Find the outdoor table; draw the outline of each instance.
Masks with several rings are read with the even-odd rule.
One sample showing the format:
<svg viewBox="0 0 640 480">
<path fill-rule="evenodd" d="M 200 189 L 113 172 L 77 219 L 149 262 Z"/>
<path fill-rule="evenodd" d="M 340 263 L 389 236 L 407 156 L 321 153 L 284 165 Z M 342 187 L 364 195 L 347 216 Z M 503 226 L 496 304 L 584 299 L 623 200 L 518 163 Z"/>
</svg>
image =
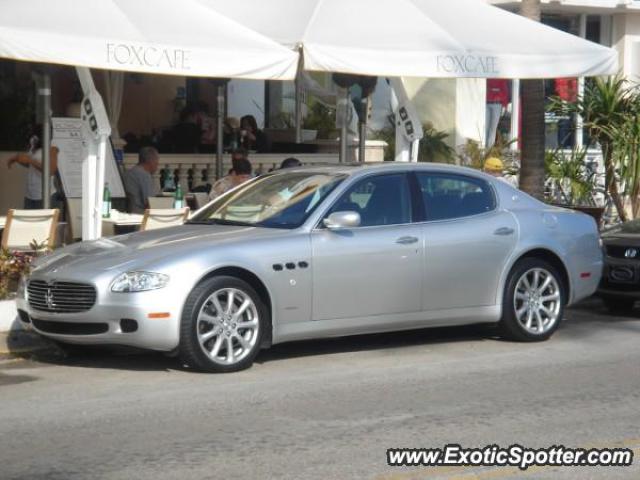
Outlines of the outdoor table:
<svg viewBox="0 0 640 480">
<path fill-rule="evenodd" d="M 184 194 L 184 199 L 186 203 L 186 206 L 190 206 L 188 207 L 193 211 L 197 210 L 195 202 L 195 197 L 193 193 L 192 192 L 188 192 Z M 165 197 L 174 197 L 175 194 L 172 192 L 161 192 L 160 196 Z"/>
<path fill-rule="evenodd" d="M 112 209 L 110 218 L 102 218 L 102 230 L 103 236 L 112 236 L 121 233 L 124 231 L 135 231 L 139 229 L 143 220 L 143 215 L 139 214 L 120 212 Z"/>
</svg>

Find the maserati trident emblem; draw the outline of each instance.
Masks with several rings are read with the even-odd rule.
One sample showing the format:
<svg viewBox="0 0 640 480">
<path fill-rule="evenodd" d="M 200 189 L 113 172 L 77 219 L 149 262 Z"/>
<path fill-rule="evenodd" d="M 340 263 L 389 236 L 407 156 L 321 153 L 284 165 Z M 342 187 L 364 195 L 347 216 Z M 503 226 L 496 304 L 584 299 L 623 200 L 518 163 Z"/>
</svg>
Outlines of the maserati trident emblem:
<svg viewBox="0 0 640 480">
<path fill-rule="evenodd" d="M 634 248 L 628 248 L 627 250 L 626 248 L 625 255 L 624 253 L 625 258 L 636 258 L 638 254 L 638 249 Z"/>
<path fill-rule="evenodd" d="M 53 299 L 53 293 L 51 287 L 48 287 L 46 292 L 45 299 L 47 306 L 49 309 L 53 309 L 55 306 Z"/>
</svg>

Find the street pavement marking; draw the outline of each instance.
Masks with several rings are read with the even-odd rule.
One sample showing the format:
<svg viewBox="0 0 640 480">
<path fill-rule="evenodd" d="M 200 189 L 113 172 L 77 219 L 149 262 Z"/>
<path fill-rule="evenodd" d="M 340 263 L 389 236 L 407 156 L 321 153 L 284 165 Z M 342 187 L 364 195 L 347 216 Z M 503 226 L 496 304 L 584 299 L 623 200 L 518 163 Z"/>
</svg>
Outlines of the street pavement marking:
<svg viewBox="0 0 640 480">
<path fill-rule="evenodd" d="M 509 476 L 520 477 L 552 468 L 581 468 L 581 466 L 563 467 L 565 466 L 532 466 L 525 470 L 521 470 L 517 467 L 510 467 L 450 466 L 428 466 L 430 467 L 417 468 L 411 471 L 378 475 L 374 480 L 422 480 L 430 478 L 434 479 L 439 478 L 446 480 L 482 480 L 508 477 Z M 612 441 L 606 444 L 599 443 L 584 445 L 576 448 L 592 449 L 595 448 L 612 448 L 631 447 L 634 454 L 634 465 L 636 464 L 636 460 L 640 453 L 640 438 Z M 600 467 L 603 468 L 620 468 L 618 467 Z"/>
</svg>

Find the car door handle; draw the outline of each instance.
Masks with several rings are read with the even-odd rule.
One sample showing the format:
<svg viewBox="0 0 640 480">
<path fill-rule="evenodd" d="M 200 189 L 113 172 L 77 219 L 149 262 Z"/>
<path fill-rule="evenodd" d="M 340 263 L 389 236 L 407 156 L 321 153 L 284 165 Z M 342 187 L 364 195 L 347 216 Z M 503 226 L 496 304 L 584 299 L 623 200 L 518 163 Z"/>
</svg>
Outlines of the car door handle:
<svg viewBox="0 0 640 480">
<path fill-rule="evenodd" d="M 494 231 L 494 235 L 501 236 L 506 236 L 511 235 L 516 231 L 512 228 L 506 227 L 503 227 L 499 228 Z"/>
<path fill-rule="evenodd" d="M 415 243 L 416 243 L 420 240 L 416 237 L 410 236 L 405 236 L 397 239 L 396 242 L 398 244 L 407 245 Z"/>
</svg>

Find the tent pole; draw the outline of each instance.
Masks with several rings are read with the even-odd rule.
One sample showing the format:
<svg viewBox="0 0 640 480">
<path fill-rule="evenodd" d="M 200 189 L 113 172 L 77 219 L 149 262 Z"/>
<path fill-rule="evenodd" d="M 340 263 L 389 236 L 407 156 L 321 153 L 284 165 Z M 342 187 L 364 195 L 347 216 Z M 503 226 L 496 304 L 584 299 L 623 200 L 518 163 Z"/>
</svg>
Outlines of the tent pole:
<svg viewBox="0 0 640 480">
<path fill-rule="evenodd" d="M 348 104 L 350 97 L 350 90 L 345 87 L 343 99 L 341 101 L 342 120 L 340 138 L 339 163 L 346 163 L 347 159 L 347 143 L 348 127 L 347 123 L 348 109 Z"/>
<path fill-rule="evenodd" d="M 302 104 L 303 88 L 303 84 L 301 76 L 300 69 L 298 70 L 295 81 L 295 140 L 296 144 L 302 143 Z"/>
<path fill-rule="evenodd" d="M 84 122 L 83 134 L 88 145 L 88 152 L 82 163 L 82 240 L 92 240 L 100 237 L 102 230 L 102 198 L 105 175 L 106 153 L 111 129 L 102 99 L 95 87 L 90 69 L 86 67 L 76 67 L 76 72 L 82 88 L 84 95 L 81 117 Z M 96 131 L 87 126 L 88 121 L 85 115 L 94 118 Z M 89 101 L 94 113 L 85 111 L 85 101 Z"/>
<path fill-rule="evenodd" d="M 50 75 L 47 71 L 42 78 L 42 84 L 38 91 L 39 94 L 42 98 L 43 109 L 42 126 L 43 130 L 42 137 L 42 194 L 43 208 L 47 209 L 51 208 L 51 161 L 50 157 L 51 145 L 51 82 Z"/>
<path fill-rule="evenodd" d="M 368 116 L 370 97 L 366 96 L 361 99 L 361 107 L 359 127 L 359 139 L 358 162 L 363 163 L 367 160 L 365 159 L 366 143 L 366 132 Z"/>
<path fill-rule="evenodd" d="M 216 163 L 215 168 L 216 176 L 216 180 L 222 178 L 223 174 L 223 153 L 224 131 L 223 127 L 224 121 L 225 95 L 226 83 L 217 86 L 217 124 L 216 157 Z"/>
<path fill-rule="evenodd" d="M 510 130 L 511 134 L 510 137 L 511 143 L 509 147 L 512 152 L 517 152 L 519 148 L 518 141 L 520 134 L 519 130 L 520 124 L 519 125 L 520 113 L 520 80 L 517 79 L 512 80 L 511 107 L 511 123 Z"/>
<path fill-rule="evenodd" d="M 575 119 L 575 126 L 574 147 L 578 149 L 583 148 L 584 138 L 584 122 L 583 118 L 580 114 L 576 114 Z M 586 38 L 587 22 L 587 14 L 580 14 L 579 21 L 579 36 L 584 39 Z M 578 90 L 577 95 L 579 99 L 584 95 L 585 85 L 585 77 L 578 77 L 577 88 Z"/>
</svg>

